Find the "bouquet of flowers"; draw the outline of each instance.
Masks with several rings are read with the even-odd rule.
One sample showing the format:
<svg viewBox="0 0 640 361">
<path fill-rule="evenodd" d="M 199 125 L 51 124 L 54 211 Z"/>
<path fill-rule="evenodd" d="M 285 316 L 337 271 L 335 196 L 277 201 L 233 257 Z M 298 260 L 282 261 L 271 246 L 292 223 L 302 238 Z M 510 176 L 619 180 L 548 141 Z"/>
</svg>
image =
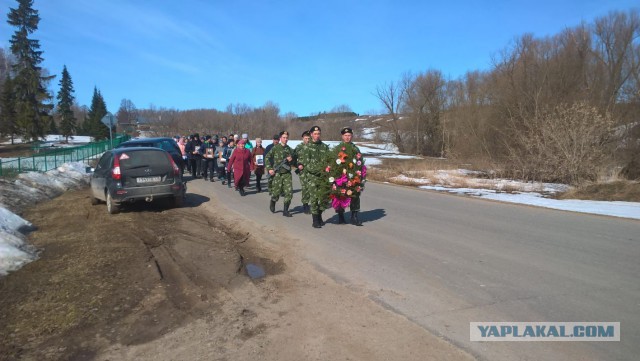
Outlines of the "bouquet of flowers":
<svg viewBox="0 0 640 361">
<path fill-rule="evenodd" d="M 352 198 L 359 195 L 363 190 L 366 174 L 366 169 L 363 156 L 353 144 L 340 144 L 333 152 L 333 159 L 329 163 L 325 170 L 328 176 L 328 181 L 330 185 L 330 190 L 329 194 L 333 208 L 337 209 L 341 208 L 343 209 L 349 206 Z"/>
</svg>

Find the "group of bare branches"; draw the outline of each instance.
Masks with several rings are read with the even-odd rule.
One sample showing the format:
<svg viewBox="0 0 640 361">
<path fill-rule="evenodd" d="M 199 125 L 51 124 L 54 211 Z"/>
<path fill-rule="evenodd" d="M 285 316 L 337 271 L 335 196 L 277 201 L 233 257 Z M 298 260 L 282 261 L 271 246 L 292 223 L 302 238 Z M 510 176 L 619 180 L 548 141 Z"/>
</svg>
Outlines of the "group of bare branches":
<svg viewBox="0 0 640 361">
<path fill-rule="evenodd" d="M 251 139 L 258 137 L 269 137 L 285 130 L 290 131 L 292 140 L 301 137 L 303 131 L 308 131 L 312 125 L 319 125 L 323 130 L 323 138 L 328 139 L 340 140 L 340 128 L 346 124 L 345 122 L 353 120 L 352 116 L 335 116 L 338 112 L 321 113 L 311 121 L 303 120 L 293 113 L 282 114 L 278 105 L 270 101 L 259 107 L 253 107 L 242 103 L 230 104 L 224 110 L 210 109 L 181 110 L 151 107 L 147 109 L 137 109 L 130 100 L 123 99 L 116 115 L 119 124 L 131 124 L 142 120 L 152 124 L 150 128 L 151 132 L 159 136 L 188 135 L 196 133 L 200 135 L 223 135 L 247 133 Z M 352 113 L 343 111 L 345 106 L 334 108 L 343 113 Z"/>
<path fill-rule="evenodd" d="M 385 128 L 388 139 L 402 151 L 424 155 L 453 157 L 461 159 L 482 158 L 490 161 L 507 175 L 530 180 L 560 181 L 574 184 L 595 179 L 604 172 L 637 163 L 640 152 L 640 139 L 634 129 L 640 127 L 640 16 L 637 9 L 626 12 L 613 12 L 589 24 L 585 23 L 550 37 L 536 38 L 529 34 L 522 35 L 494 58 L 490 71 L 471 71 L 460 79 L 448 80 L 438 69 L 416 74 L 406 74 L 398 81 L 379 86 L 375 93 L 389 115 Z"/>
</svg>

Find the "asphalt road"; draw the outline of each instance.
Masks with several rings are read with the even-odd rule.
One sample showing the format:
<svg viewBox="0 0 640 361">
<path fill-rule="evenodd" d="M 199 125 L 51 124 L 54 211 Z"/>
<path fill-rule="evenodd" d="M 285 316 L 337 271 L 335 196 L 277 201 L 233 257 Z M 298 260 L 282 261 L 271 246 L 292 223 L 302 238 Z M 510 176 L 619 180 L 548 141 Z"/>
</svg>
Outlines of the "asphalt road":
<svg viewBox="0 0 640 361">
<path fill-rule="evenodd" d="M 301 213 L 300 192 L 293 194 L 294 218 L 281 217 L 282 201 L 278 202 L 276 215 L 268 211 L 267 193 L 255 194 L 251 188 L 245 198 L 222 184 L 196 180 L 189 183 L 189 191 L 211 197 L 212 202 L 222 202 L 230 211 L 240 213 L 265 227 L 265 231 L 277 231 L 297 239 L 300 252 L 319 269 L 356 292 L 362 292 L 382 305 L 483 360 L 636 360 L 640 351 L 640 221 L 582 214 L 495 202 L 384 184 L 368 183 L 362 199 L 362 217 L 365 226 L 339 225 L 332 210 L 327 211 L 324 218 L 330 222 L 321 229 L 311 228 L 311 217 Z M 621 342 L 469 342 L 469 323 L 490 321 L 526 322 L 531 321 L 560 322 L 596 321 L 621 323 Z"/>
</svg>

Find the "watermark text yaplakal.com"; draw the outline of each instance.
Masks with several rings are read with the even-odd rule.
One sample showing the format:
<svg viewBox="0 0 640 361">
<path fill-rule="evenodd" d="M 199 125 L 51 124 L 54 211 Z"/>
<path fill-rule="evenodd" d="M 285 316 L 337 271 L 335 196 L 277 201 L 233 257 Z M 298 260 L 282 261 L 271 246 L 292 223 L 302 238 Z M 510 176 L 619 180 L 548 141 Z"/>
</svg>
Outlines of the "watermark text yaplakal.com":
<svg viewBox="0 0 640 361">
<path fill-rule="evenodd" d="M 470 322 L 470 341 L 620 341 L 620 322 Z"/>
</svg>

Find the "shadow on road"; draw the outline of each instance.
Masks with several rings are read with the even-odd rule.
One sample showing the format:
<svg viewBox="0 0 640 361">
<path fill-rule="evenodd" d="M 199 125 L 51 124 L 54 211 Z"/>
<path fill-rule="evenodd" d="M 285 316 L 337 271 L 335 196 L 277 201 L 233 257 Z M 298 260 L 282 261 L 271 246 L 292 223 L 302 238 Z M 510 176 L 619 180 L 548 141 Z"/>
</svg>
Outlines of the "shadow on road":
<svg viewBox="0 0 640 361">
<path fill-rule="evenodd" d="M 210 198 L 199 194 L 191 193 L 187 193 L 186 197 L 185 198 L 184 207 L 188 207 L 190 208 L 197 207 L 206 202 L 210 201 Z"/>
<path fill-rule="evenodd" d="M 366 222 L 370 222 L 378 220 L 387 215 L 384 209 L 376 209 L 374 210 L 364 211 L 360 211 L 358 215 L 360 220 L 364 223 Z M 338 224 L 338 216 L 331 207 L 325 213 L 327 219 L 325 221 L 329 223 L 333 223 Z M 345 217 L 348 224 L 350 221 L 351 214 L 348 210 L 346 213 L 345 211 Z M 301 211 L 303 207 L 299 207 Z"/>
<path fill-rule="evenodd" d="M 370 222 L 378 220 L 386 216 L 386 211 L 383 209 L 373 209 L 375 210 L 361 211 L 359 212 L 359 216 L 360 220 L 364 223 L 366 222 Z"/>
</svg>

